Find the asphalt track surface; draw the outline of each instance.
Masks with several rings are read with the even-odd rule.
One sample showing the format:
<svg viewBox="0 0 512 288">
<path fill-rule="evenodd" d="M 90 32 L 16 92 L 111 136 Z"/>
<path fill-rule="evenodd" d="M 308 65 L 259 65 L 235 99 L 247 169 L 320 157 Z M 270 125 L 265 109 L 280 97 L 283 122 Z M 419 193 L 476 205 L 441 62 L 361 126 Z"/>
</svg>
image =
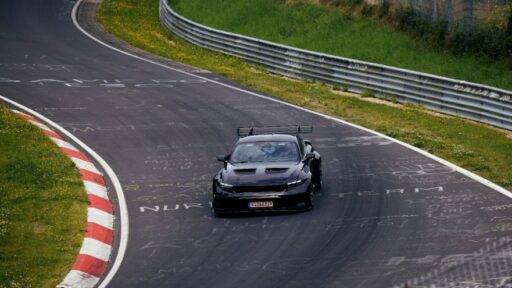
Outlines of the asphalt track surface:
<svg viewBox="0 0 512 288">
<path fill-rule="evenodd" d="M 126 256 L 109 287 L 389 287 L 409 282 L 419 286 L 448 287 L 510 287 L 512 266 L 510 236 L 512 232 L 511 199 L 431 159 L 386 139 L 338 122 L 291 107 L 132 58 L 102 46 L 82 34 L 72 23 L 70 14 L 75 1 L 56 0 L 52 1 L 2 1 L 0 5 L 0 94 L 31 108 L 63 126 L 101 155 L 115 171 L 124 188 L 130 219 L 130 231 Z M 324 187 L 317 195 L 315 210 L 303 213 L 214 218 L 209 208 L 211 179 L 221 166 L 215 156 L 227 153 L 236 139 L 236 126 L 283 124 L 313 124 L 316 131 L 309 138 L 323 155 Z M 199 70 L 198 75 L 214 79 L 219 77 Z"/>
</svg>

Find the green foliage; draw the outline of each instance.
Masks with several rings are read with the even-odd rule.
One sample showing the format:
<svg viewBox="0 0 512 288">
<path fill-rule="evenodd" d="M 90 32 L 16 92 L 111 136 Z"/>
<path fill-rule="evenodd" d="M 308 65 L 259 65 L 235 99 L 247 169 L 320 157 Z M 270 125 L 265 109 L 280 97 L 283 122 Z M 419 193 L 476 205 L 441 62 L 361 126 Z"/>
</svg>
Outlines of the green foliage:
<svg viewBox="0 0 512 288">
<path fill-rule="evenodd" d="M 488 61 L 503 61 L 507 63 L 512 63 L 512 5 L 503 9 L 507 12 L 501 13 L 506 17 L 498 17 L 501 21 L 479 21 L 470 29 L 464 29 L 463 20 L 452 22 L 443 19 L 439 20 L 433 20 L 429 17 L 415 12 L 411 7 L 402 8 L 392 7 L 389 1 L 383 1 L 381 5 L 367 5 L 363 1 L 343 0 L 320 0 L 321 5 L 339 8 L 344 14 L 360 15 L 376 19 L 382 24 L 393 26 L 419 40 L 423 41 L 435 49 L 442 51 L 448 51 L 456 55 L 467 54 L 488 58 Z M 511 70 L 512 65 L 505 65 Z"/>
<path fill-rule="evenodd" d="M 433 47 L 437 49 L 450 51 L 455 54 L 462 54 L 466 53 L 475 55 L 479 57 L 487 57 L 493 61 L 502 60 L 509 61 L 511 56 L 510 52 L 512 48 L 511 43 L 508 39 L 507 30 L 494 25 L 483 23 L 475 26 L 469 33 L 464 30 L 462 23 L 450 23 L 444 20 L 433 21 L 417 15 L 411 10 L 405 10 L 397 13 L 399 28 L 407 32 L 416 38 L 424 40 Z"/>
<path fill-rule="evenodd" d="M 506 33 L 508 37 L 511 37 L 512 35 L 512 7 L 510 7 L 509 10 L 509 15 L 507 20 Z"/>
<path fill-rule="evenodd" d="M 381 96 L 384 100 L 385 99 L 395 104 L 399 103 L 398 102 L 398 100 L 396 96 L 394 95 L 388 94 L 384 94 Z M 406 106 L 406 104 L 403 105 Z"/>
<path fill-rule="evenodd" d="M 370 90 L 371 89 L 364 88 L 361 92 L 361 96 L 364 97 L 374 97 L 375 95 L 374 91 Z"/>
<path fill-rule="evenodd" d="M 87 210 L 87 198 L 78 172 L 71 162 L 41 130 L 10 111 L 0 104 L 0 167 L 0 287 L 55 287 L 69 271 L 79 251 L 86 225 Z"/>
<path fill-rule="evenodd" d="M 402 104 L 405 105 L 403 106 L 411 109 L 415 109 L 418 110 L 425 109 L 422 105 L 415 103 L 410 102 L 406 102 Z"/>
</svg>

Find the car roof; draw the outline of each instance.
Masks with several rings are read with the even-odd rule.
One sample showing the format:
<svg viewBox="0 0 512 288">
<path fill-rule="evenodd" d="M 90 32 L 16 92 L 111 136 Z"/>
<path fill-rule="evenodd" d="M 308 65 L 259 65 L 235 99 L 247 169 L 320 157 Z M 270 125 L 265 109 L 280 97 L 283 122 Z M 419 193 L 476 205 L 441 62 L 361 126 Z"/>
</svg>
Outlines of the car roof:
<svg viewBox="0 0 512 288">
<path fill-rule="evenodd" d="M 237 141 L 237 144 L 242 143 L 258 142 L 265 141 L 278 141 L 297 142 L 297 136 L 286 134 L 264 134 L 262 135 L 254 135 L 248 136 L 241 138 Z"/>
</svg>

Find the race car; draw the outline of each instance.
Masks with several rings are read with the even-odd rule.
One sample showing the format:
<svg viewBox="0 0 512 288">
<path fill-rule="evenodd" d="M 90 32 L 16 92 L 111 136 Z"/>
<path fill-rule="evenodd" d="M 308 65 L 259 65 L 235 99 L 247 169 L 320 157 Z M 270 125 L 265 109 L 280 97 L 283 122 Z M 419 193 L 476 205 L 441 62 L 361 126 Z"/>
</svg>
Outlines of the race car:
<svg viewBox="0 0 512 288">
<path fill-rule="evenodd" d="M 212 188 L 213 192 L 212 207 L 215 215 L 242 212 L 297 211 L 303 211 L 312 209 L 314 192 L 321 188 L 322 182 L 321 155 L 315 150 L 310 142 L 302 139 L 301 134 L 313 132 L 312 126 L 297 126 L 245 127 L 239 127 L 237 131 L 239 138 L 231 154 L 216 157 L 224 164 L 222 168 L 213 179 Z"/>
</svg>

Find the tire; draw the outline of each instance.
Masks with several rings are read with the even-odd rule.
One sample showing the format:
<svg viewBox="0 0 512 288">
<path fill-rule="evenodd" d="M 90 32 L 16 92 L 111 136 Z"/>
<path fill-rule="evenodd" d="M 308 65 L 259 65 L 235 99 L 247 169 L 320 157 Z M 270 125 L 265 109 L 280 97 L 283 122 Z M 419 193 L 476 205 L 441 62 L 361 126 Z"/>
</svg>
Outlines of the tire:
<svg viewBox="0 0 512 288">
<path fill-rule="evenodd" d="M 315 190 L 320 190 L 322 187 L 322 175 L 321 162 L 319 161 L 316 165 L 315 169 L 314 180 Z"/>
<path fill-rule="evenodd" d="M 314 206 L 314 193 L 316 188 L 314 184 L 313 183 L 313 187 L 310 189 L 309 198 L 309 204 L 308 208 L 305 209 L 305 211 L 309 211 L 313 210 Z"/>
<path fill-rule="evenodd" d="M 215 206 L 215 199 L 212 195 L 212 206 L 211 210 L 215 218 L 216 217 L 220 217 L 221 215 L 222 214 L 218 212 L 215 208 L 216 204 Z"/>
<path fill-rule="evenodd" d="M 322 181 L 320 180 L 315 186 L 315 190 L 317 191 L 322 189 Z"/>
<path fill-rule="evenodd" d="M 223 215 L 224 214 L 220 213 L 214 209 L 212 209 L 213 216 L 216 218 L 219 218 L 223 216 Z"/>
<path fill-rule="evenodd" d="M 306 210 L 309 211 L 310 211 L 314 209 L 314 196 L 312 192 L 310 195 L 310 204 L 308 209 Z"/>
</svg>

